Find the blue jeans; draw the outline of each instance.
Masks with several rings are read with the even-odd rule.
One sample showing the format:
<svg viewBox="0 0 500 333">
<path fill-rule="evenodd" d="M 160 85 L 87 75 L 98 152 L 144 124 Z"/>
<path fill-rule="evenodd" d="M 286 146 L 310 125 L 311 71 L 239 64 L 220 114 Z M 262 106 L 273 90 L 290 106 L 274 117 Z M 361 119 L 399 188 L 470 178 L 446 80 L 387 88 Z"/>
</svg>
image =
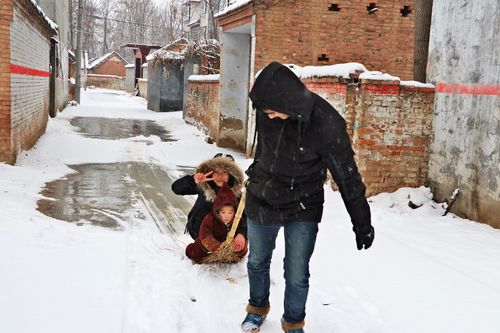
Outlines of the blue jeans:
<svg viewBox="0 0 500 333">
<path fill-rule="evenodd" d="M 302 321 L 305 317 L 305 308 L 309 287 L 309 262 L 314 249 L 319 224 L 312 222 L 293 222 L 285 224 L 260 224 L 247 218 L 249 249 L 249 254 L 247 267 L 250 287 L 250 295 L 249 304 L 259 307 L 268 307 L 270 290 L 270 268 L 272 253 L 275 247 L 275 241 L 280 228 L 284 226 L 285 246 L 284 269 L 284 277 L 286 283 L 284 301 L 284 318 L 287 322 L 294 323 Z"/>
</svg>

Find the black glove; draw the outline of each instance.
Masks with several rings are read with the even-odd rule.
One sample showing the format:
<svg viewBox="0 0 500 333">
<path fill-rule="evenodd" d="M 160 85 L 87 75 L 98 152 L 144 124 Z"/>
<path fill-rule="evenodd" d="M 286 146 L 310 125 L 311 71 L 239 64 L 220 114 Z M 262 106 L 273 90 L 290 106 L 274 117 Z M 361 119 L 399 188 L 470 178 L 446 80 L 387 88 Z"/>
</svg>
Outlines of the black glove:
<svg viewBox="0 0 500 333">
<path fill-rule="evenodd" d="M 352 228 L 356 235 L 356 239 L 357 247 L 358 250 L 362 250 L 364 245 L 365 250 L 366 249 L 370 248 L 373 242 L 374 238 L 374 230 L 373 226 L 371 226 L 366 230 L 364 230 L 355 226 Z"/>
</svg>

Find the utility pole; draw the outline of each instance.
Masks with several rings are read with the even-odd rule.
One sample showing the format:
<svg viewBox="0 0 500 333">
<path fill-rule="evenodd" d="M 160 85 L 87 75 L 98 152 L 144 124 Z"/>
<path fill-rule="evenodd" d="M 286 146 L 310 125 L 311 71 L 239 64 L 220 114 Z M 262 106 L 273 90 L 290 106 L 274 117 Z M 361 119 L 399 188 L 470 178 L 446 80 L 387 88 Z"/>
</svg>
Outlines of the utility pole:
<svg viewBox="0 0 500 333">
<path fill-rule="evenodd" d="M 75 92 L 75 98 L 76 102 L 80 104 L 81 75 L 82 41 L 82 25 L 84 13 L 84 6 L 85 0 L 78 0 L 78 7 L 77 30 L 77 44 L 76 57 Z"/>
</svg>

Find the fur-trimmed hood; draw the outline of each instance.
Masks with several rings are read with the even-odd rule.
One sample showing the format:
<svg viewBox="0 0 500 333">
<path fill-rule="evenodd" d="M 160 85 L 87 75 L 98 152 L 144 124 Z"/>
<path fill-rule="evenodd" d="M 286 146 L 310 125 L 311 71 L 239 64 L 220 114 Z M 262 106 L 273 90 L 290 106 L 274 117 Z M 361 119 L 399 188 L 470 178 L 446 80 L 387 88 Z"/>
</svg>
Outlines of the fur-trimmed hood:
<svg viewBox="0 0 500 333">
<path fill-rule="evenodd" d="M 229 172 L 230 178 L 228 184 L 233 192 L 237 197 L 240 195 L 244 180 L 244 176 L 242 171 L 235 162 L 230 159 L 226 157 L 218 157 L 202 162 L 196 169 L 195 173 L 206 173 L 214 170 L 219 169 Z M 214 182 L 204 182 L 197 185 L 204 193 L 206 199 L 212 202 L 217 198 L 217 194 L 210 184 L 214 185 Z"/>
</svg>

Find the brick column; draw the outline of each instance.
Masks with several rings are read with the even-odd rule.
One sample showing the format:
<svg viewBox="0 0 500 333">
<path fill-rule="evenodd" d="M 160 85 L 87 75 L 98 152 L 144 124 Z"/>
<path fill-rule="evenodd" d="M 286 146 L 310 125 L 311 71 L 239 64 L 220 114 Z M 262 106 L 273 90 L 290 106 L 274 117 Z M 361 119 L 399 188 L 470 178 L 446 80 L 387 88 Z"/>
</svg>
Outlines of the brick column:
<svg viewBox="0 0 500 333">
<path fill-rule="evenodd" d="M 2 45 L 2 49 L 0 52 L 0 162 L 13 163 L 15 158 L 12 152 L 11 131 L 11 121 L 10 117 L 11 103 L 10 78 L 10 27 L 13 15 L 13 6 L 11 0 L 0 0 L 0 45 Z"/>
</svg>

